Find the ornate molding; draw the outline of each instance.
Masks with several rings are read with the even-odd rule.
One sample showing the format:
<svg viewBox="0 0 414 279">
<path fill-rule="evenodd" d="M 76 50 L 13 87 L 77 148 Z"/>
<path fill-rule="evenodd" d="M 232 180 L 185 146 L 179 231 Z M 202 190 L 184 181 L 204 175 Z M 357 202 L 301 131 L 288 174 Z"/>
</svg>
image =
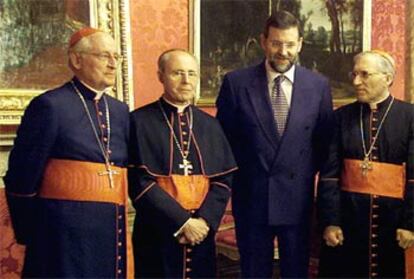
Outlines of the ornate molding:
<svg viewBox="0 0 414 279">
<path fill-rule="evenodd" d="M 129 4 L 128 0 L 89 0 L 91 7 L 91 24 L 112 34 L 116 41 L 118 49 L 125 58 L 118 72 L 116 85 L 113 91 L 113 96 L 127 103 L 132 109 L 134 104 L 133 99 L 132 79 L 131 48 L 129 17 Z M 0 125 L 18 125 L 25 109 L 30 102 L 32 98 L 44 92 L 45 90 L 18 89 L 3 89 L 0 89 Z"/>
</svg>

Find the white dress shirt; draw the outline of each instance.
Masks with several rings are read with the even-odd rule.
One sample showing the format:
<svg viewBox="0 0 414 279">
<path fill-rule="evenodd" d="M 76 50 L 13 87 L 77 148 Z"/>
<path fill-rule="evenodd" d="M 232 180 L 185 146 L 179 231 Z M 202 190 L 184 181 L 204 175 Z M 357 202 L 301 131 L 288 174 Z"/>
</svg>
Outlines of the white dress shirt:
<svg viewBox="0 0 414 279">
<path fill-rule="evenodd" d="M 288 104 L 290 108 L 290 106 L 292 98 L 293 85 L 294 79 L 295 65 L 293 65 L 287 72 L 283 73 L 284 74 L 285 78 L 282 82 L 281 86 L 286 98 Z M 269 64 L 267 58 L 265 63 L 267 78 L 268 84 L 268 88 L 269 96 L 271 97 L 274 85 L 274 81 L 277 76 L 281 75 L 282 73 L 276 72 Z"/>
</svg>

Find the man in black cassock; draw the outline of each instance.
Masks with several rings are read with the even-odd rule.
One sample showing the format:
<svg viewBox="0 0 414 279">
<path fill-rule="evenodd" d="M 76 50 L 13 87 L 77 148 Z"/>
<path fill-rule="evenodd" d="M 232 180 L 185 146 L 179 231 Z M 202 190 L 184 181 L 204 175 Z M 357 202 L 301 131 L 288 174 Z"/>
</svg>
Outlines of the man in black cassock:
<svg viewBox="0 0 414 279">
<path fill-rule="evenodd" d="M 69 65 L 75 75 L 70 81 L 33 99 L 25 112 L 9 160 L 9 167 L 5 177 L 6 193 L 12 221 L 18 243 L 26 245 L 26 252 L 22 276 L 41 278 L 54 277 L 79 278 L 83 277 L 104 278 L 125 278 L 132 266 L 127 261 L 126 209 L 128 196 L 126 179 L 127 147 L 129 124 L 129 115 L 127 105 L 108 95 L 106 91 L 115 84 L 116 69 L 121 57 L 117 52 L 115 42 L 110 35 L 99 30 L 87 27 L 78 31 L 71 37 L 69 45 Z"/>
<path fill-rule="evenodd" d="M 230 148 L 218 122 L 210 116 L 191 104 L 199 78 L 199 68 L 194 56 L 183 50 L 173 49 L 162 53 L 158 62 L 158 77 L 164 88 L 164 93 L 160 99 L 131 113 L 130 141 L 129 158 L 130 164 L 128 173 L 130 196 L 136 209 L 136 215 L 133 234 L 133 243 L 137 278 L 146 278 L 150 277 L 169 278 L 215 277 L 215 232 L 218 227 L 231 191 L 231 176 L 236 167 Z"/>
<path fill-rule="evenodd" d="M 319 276 L 324 277 L 378 277 L 409 278 L 408 272 L 414 263 L 413 251 L 414 233 L 414 106 L 396 99 L 389 94 L 389 88 L 392 84 L 395 72 L 394 60 L 389 54 L 379 51 L 369 51 L 358 54 L 354 59 L 354 68 L 350 75 L 356 91 L 357 101 L 336 110 L 337 125 L 335 139 L 331 145 L 329 161 L 321 171 L 318 198 L 321 221 L 324 228 L 323 238 L 327 244 L 322 248 Z"/>
</svg>

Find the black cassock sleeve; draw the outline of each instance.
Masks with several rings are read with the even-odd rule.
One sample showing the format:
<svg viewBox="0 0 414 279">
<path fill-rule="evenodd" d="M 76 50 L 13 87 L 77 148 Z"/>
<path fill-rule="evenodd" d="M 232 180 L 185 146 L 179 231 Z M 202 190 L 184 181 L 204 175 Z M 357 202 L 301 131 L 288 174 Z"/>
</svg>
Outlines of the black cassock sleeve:
<svg viewBox="0 0 414 279">
<path fill-rule="evenodd" d="M 11 217 L 12 223 L 16 237 L 18 243 L 23 244 L 27 243 L 27 238 L 30 234 L 33 220 L 32 214 L 38 188 L 41 182 L 43 172 L 53 145 L 57 135 L 58 126 L 57 118 L 52 105 L 47 99 L 40 96 L 32 101 L 26 110 L 20 126 L 18 130 L 14 146 L 10 154 L 8 170 L 4 180 L 6 188 L 6 194 Z"/>
<path fill-rule="evenodd" d="M 340 226 L 340 186 L 339 182 L 342 166 L 342 159 L 341 136 L 339 114 L 335 112 L 335 122 L 334 135 L 332 140 L 329 144 L 329 151 L 327 160 L 322 165 L 319 177 L 319 181 L 317 189 L 318 190 L 317 197 L 317 205 L 319 221 L 320 225 L 324 228 L 330 225 Z"/>
</svg>

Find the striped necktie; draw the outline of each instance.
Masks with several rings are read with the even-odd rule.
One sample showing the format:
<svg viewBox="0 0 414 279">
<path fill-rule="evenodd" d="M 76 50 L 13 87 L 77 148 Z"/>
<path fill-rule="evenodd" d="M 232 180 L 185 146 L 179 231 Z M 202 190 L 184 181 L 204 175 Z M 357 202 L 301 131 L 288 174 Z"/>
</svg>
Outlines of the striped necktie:
<svg viewBox="0 0 414 279">
<path fill-rule="evenodd" d="M 282 83 L 285 78 L 283 75 L 278 75 L 274 80 L 274 85 L 271 96 L 271 101 L 273 112 L 274 117 L 279 135 L 282 136 L 286 125 L 289 108 L 285 95 L 281 86 Z"/>
</svg>

